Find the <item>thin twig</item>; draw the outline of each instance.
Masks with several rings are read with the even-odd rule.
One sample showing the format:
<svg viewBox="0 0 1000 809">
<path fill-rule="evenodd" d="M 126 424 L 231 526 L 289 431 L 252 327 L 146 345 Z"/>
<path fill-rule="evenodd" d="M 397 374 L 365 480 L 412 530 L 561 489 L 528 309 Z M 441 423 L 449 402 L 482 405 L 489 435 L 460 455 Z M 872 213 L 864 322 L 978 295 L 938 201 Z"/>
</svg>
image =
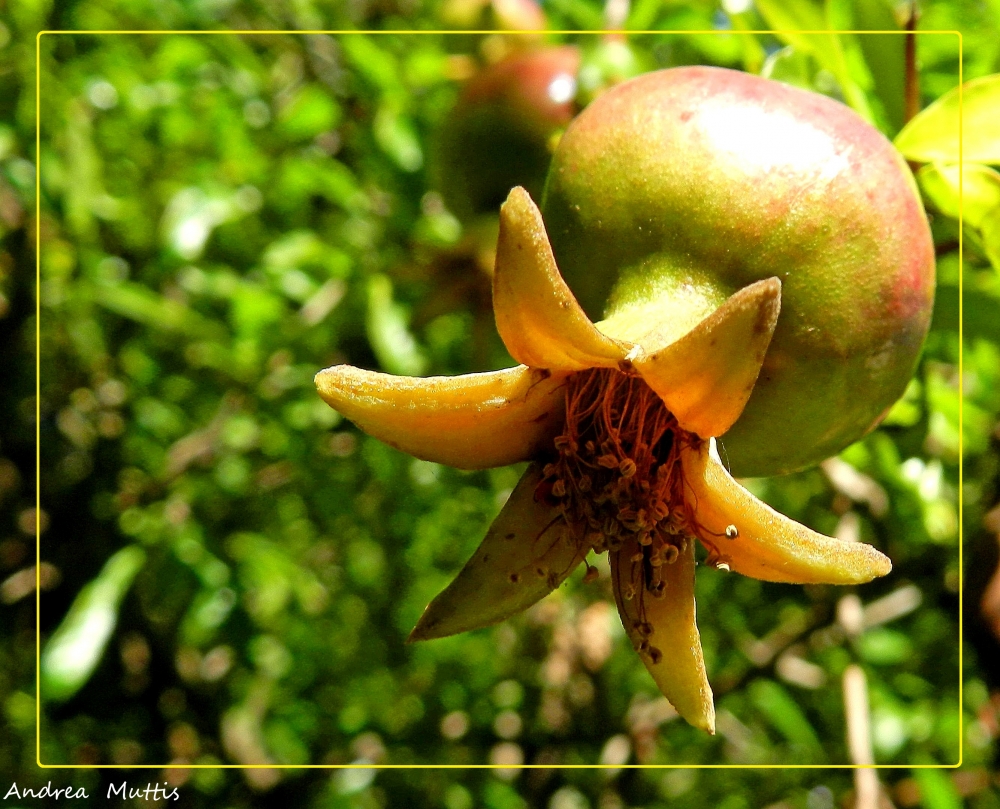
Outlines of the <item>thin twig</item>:
<svg viewBox="0 0 1000 809">
<path fill-rule="evenodd" d="M 604 23 L 607 31 L 619 31 L 624 29 L 630 10 L 630 0 L 606 0 L 604 8 Z"/>
<path fill-rule="evenodd" d="M 869 767 L 874 764 L 871 736 L 867 681 L 863 671 L 858 665 L 851 665 L 845 670 L 843 678 L 843 687 L 847 728 L 847 741 L 851 762 L 861 766 L 854 770 L 855 794 L 855 809 L 878 809 L 880 788 L 877 771 Z"/>
</svg>

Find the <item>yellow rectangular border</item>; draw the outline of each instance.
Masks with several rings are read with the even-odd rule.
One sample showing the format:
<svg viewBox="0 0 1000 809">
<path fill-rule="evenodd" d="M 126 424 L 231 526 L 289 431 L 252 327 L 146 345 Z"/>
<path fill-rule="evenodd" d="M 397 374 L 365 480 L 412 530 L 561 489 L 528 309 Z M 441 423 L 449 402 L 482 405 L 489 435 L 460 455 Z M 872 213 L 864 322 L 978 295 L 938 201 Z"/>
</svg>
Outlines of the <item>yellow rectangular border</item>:
<svg viewBox="0 0 1000 809">
<path fill-rule="evenodd" d="M 959 574 L 959 681 L 958 685 L 959 735 L 959 760 L 953 764 L 651 764 L 521 764 L 518 769 L 806 769 L 843 770 L 956 769 L 962 766 L 964 755 L 964 659 L 964 535 L 963 512 L 964 452 L 963 437 L 964 391 L 963 353 L 964 349 L 963 293 L 963 173 L 959 171 L 959 307 L 958 316 L 959 330 L 958 393 L 959 399 L 958 526 Z M 539 33 L 534 31 L 459 30 L 317 30 L 41 30 L 36 35 L 36 150 L 35 154 L 36 182 L 35 230 L 36 274 L 36 384 L 35 388 L 36 410 L 36 514 L 41 510 L 41 384 L 41 329 L 41 245 L 40 228 L 41 206 L 40 130 L 41 98 L 41 41 L 43 36 L 60 35 L 253 35 L 370 35 L 510 35 Z M 41 535 L 36 531 L 36 765 L 43 769 L 141 770 L 146 769 L 376 769 L 509 769 L 509 765 L 485 764 L 263 764 L 257 765 L 235 764 L 46 764 L 41 761 L 41 705 L 40 663 L 41 649 L 40 588 Z M 586 30 L 545 30 L 545 35 L 683 35 L 698 34 L 721 35 L 773 35 L 785 33 L 812 35 L 846 34 L 953 35 L 958 39 L 959 165 L 963 165 L 963 72 L 964 43 L 962 31 L 955 30 L 904 31 L 814 30 Z"/>
</svg>

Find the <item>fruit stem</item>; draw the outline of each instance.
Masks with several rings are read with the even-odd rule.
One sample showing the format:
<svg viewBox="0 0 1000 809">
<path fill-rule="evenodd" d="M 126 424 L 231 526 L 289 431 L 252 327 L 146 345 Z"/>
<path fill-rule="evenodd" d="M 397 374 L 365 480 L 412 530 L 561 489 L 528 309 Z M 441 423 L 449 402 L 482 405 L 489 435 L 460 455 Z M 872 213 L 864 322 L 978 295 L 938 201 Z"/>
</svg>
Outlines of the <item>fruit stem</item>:
<svg viewBox="0 0 1000 809">
<path fill-rule="evenodd" d="M 920 111 L 920 99 L 919 76 L 916 59 L 916 37 L 915 33 L 919 15 L 916 0 L 911 0 L 908 19 L 905 28 L 907 32 L 905 36 L 905 73 L 904 96 L 904 125 L 910 121 Z"/>
</svg>

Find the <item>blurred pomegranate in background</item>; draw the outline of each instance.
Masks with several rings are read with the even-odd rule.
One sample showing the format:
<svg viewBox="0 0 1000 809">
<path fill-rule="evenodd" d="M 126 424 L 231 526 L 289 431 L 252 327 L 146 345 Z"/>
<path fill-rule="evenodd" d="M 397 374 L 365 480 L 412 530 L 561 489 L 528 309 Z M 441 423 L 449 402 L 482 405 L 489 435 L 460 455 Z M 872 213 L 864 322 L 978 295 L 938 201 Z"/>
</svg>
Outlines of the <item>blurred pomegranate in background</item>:
<svg viewBox="0 0 1000 809">
<path fill-rule="evenodd" d="M 481 215 L 494 216 L 512 188 L 521 184 L 535 197 L 540 198 L 550 160 L 555 137 L 570 122 L 576 111 L 577 74 L 581 59 L 579 50 L 572 45 L 513 53 L 488 67 L 468 81 L 442 129 L 439 142 L 436 179 L 446 205 L 461 220 L 467 222 Z"/>
</svg>

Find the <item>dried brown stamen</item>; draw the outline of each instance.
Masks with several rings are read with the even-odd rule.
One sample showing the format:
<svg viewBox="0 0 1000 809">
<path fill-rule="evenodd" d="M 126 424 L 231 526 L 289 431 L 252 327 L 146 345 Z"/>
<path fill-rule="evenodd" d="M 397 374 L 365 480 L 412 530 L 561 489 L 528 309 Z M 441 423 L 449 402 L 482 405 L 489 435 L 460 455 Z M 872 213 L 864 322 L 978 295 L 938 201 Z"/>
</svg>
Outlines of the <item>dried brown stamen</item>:
<svg viewBox="0 0 1000 809">
<path fill-rule="evenodd" d="M 655 598 L 664 597 L 665 584 L 660 575 L 661 566 L 675 563 L 688 538 L 698 533 L 693 511 L 685 499 L 680 457 L 681 447 L 699 443 L 700 438 L 682 429 L 656 393 L 639 377 L 613 369 L 594 369 L 575 374 L 567 383 L 565 431 L 555 439 L 553 456 L 544 467 L 538 494 L 561 508 L 566 521 L 583 527 L 573 533 L 599 553 L 617 550 L 627 543 L 632 549 L 619 589 L 625 601 L 638 598 L 639 621 L 647 627 L 642 603 L 646 593 Z"/>
<path fill-rule="evenodd" d="M 608 538 L 635 536 L 642 547 L 676 545 L 680 536 L 692 534 L 693 515 L 684 500 L 680 461 L 680 446 L 697 442 L 699 438 L 681 429 L 660 398 L 639 377 L 613 369 L 594 369 L 575 374 L 567 383 L 565 431 L 554 440 L 555 456 L 543 469 L 544 480 L 539 493 L 566 503 L 565 518 L 572 523 L 583 523 Z"/>
</svg>

